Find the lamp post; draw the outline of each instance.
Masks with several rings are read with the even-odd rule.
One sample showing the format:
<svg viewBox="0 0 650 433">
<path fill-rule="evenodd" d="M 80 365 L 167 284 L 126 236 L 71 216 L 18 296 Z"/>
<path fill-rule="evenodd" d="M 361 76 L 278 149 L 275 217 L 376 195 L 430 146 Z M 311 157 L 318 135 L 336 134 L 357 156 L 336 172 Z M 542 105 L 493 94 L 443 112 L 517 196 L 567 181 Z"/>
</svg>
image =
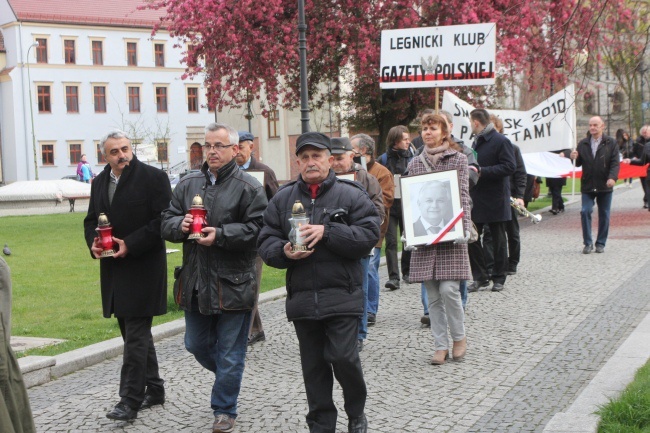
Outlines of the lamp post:
<svg viewBox="0 0 650 433">
<path fill-rule="evenodd" d="M 307 48 L 306 43 L 306 32 L 307 26 L 305 22 L 305 4 L 304 0 L 298 0 L 298 15 L 299 21 L 298 25 L 299 35 L 300 72 L 300 84 L 301 114 L 301 127 L 302 133 L 309 132 L 309 114 L 308 101 L 306 52 Z"/>
<path fill-rule="evenodd" d="M 30 108 L 31 126 L 32 136 L 33 154 L 34 160 L 35 180 L 39 180 L 38 172 L 37 155 L 37 150 L 36 145 L 34 123 L 33 108 L 32 85 L 30 74 L 29 54 L 32 48 L 40 46 L 37 41 L 28 47 L 26 63 L 27 67 Z"/>
</svg>

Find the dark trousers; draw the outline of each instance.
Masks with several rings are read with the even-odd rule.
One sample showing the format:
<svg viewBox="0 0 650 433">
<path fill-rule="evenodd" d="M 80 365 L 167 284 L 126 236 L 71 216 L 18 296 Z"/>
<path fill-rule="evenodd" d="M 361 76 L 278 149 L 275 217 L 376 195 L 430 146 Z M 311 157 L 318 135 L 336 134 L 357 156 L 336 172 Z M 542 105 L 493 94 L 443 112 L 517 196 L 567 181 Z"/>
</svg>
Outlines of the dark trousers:
<svg viewBox="0 0 650 433">
<path fill-rule="evenodd" d="M 263 262 L 260 256 L 258 255 L 255 262 L 256 275 L 255 298 L 255 304 L 253 309 L 251 313 L 251 322 L 249 328 L 249 337 L 254 334 L 258 333 L 263 332 L 263 327 L 261 319 L 258 308 L 258 303 L 261 286 L 262 273 L 263 267 Z"/>
<path fill-rule="evenodd" d="M 401 215 L 390 215 L 389 222 L 385 238 L 386 243 L 385 250 L 386 261 L 389 278 L 391 280 L 400 280 L 400 274 L 397 259 L 397 252 L 398 236 L 397 231 L 399 227 L 400 235 L 404 233 L 404 225 Z M 403 244 L 402 246 L 401 267 L 402 271 L 402 275 L 408 275 L 409 273 L 411 252 L 403 250 Z"/>
<path fill-rule="evenodd" d="M 564 205 L 562 197 L 562 193 L 563 185 L 550 184 L 548 188 L 552 198 L 552 209 L 557 211 L 564 210 Z"/>
<path fill-rule="evenodd" d="M 333 385 L 333 377 L 335 376 L 342 389 L 344 398 L 344 407 L 349 419 L 363 416 L 367 392 L 357 348 L 357 338 L 359 317 L 353 316 L 337 316 L 320 320 L 297 320 L 293 322 L 299 342 L 302 370 L 309 410 L 306 419 L 311 433 L 336 433 L 337 410 L 332 399 Z"/>
<path fill-rule="evenodd" d="M 508 266 L 507 240 L 506 237 L 506 222 L 494 222 L 490 223 L 475 223 L 479 236 L 482 236 L 484 225 L 488 225 L 492 237 L 492 241 L 494 258 L 494 264 L 491 277 L 488 271 L 484 249 L 480 241 L 469 244 L 468 250 L 473 277 L 475 281 L 483 282 L 491 279 L 496 283 L 504 284 L 506 279 L 506 274 Z"/>
<path fill-rule="evenodd" d="M 520 258 L 520 230 L 517 211 L 511 207 L 512 217 L 511 221 L 505 222 L 505 226 L 507 238 L 507 243 L 508 249 L 507 253 L 508 259 L 507 271 L 516 271 Z M 493 276 L 494 262 L 494 257 L 492 236 L 488 226 L 483 226 L 483 247 L 487 270 L 489 275 Z"/>
<path fill-rule="evenodd" d="M 648 203 L 648 179 L 650 179 L 649 177 L 640 177 L 639 179 L 643 188 L 644 193 L 643 200 L 644 203 Z"/>
<path fill-rule="evenodd" d="M 123 364 L 121 369 L 119 393 L 122 402 L 134 409 L 139 409 L 144 397 L 146 388 L 150 389 L 152 393 L 162 392 L 164 381 L 160 378 L 156 353 L 151 332 L 152 317 L 117 317 L 118 322 L 124 343 Z"/>
</svg>

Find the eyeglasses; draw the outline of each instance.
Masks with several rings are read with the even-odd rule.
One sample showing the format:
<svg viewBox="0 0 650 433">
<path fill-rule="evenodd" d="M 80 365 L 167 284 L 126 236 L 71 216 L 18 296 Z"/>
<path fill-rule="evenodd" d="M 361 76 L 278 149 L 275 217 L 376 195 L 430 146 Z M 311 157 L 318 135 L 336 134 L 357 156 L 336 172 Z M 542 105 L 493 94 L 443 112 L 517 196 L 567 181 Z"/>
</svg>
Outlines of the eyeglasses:
<svg viewBox="0 0 650 433">
<path fill-rule="evenodd" d="M 204 143 L 206 144 L 202 145 L 202 149 L 208 151 L 212 150 L 221 151 L 230 147 L 234 146 L 234 144 L 230 144 L 226 145 L 219 143 L 213 145 L 208 143 Z"/>
</svg>

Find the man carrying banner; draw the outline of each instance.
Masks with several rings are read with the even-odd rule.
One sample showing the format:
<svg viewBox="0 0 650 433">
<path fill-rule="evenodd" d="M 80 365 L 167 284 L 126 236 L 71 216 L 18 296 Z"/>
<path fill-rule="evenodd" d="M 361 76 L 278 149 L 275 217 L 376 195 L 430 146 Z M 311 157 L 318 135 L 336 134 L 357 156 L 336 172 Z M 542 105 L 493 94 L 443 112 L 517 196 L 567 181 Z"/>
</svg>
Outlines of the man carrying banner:
<svg viewBox="0 0 650 433">
<path fill-rule="evenodd" d="M 617 145 L 614 139 L 603 134 L 605 126 L 603 121 L 598 115 L 589 120 L 589 136 L 579 142 L 576 149 L 571 152 L 570 157 L 576 161 L 576 167 L 583 166 L 581 184 L 582 200 L 581 219 L 584 243 L 583 254 L 589 254 L 594 250 L 591 229 L 593 206 L 596 201 L 598 208 L 598 233 L 596 241 L 596 253 L 603 253 L 608 235 L 610 210 L 613 191 L 619 172 L 619 153 Z"/>
<path fill-rule="evenodd" d="M 493 286 L 491 291 L 500 291 L 504 289 L 508 264 L 506 234 L 506 222 L 512 219 L 510 200 L 510 177 L 516 169 L 516 163 L 512 144 L 505 136 L 497 132 L 490 120 L 489 113 L 483 109 L 475 109 L 469 114 L 475 139 L 473 148 L 477 153 L 478 164 L 481 168 L 481 173 L 477 185 L 470 193 L 473 202 L 472 219 L 480 236 L 486 223 L 489 227 L 493 237 L 494 257 L 494 268 L 492 274 Z M 469 256 L 474 282 L 467 288 L 471 292 L 475 292 L 481 287 L 485 287 L 489 285 L 490 276 L 487 271 L 486 263 L 483 249 L 480 242 L 469 243 Z"/>
</svg>

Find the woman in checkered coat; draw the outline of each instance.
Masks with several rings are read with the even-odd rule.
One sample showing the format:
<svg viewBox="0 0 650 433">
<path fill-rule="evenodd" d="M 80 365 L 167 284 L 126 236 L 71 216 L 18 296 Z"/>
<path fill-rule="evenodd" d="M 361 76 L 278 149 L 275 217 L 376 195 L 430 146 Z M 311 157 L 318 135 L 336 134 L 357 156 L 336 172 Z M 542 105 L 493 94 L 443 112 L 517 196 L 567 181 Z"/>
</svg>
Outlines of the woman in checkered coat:
<svg viewBox="0 0 650 433">
<path fill-rule="evenodd" d="M 450 170 L 458 170 L 460 193 L 463 210 L 463 226 L 465 238 L 454 241 L 419 247 L 412 254 L 411 259 L 410 278 L 411 282 L 423 282 L 427 291 L 432 334 L 434 338 L 435 352 L 430 364 L 439 365 L 444 364 L 449 357 L 449 344 L 447 330 L 448 325 L 453 341 L 452 356 L 455 361 L 463 360 L 466 350 L 466 339 L 464 325 L 464 316 L 459 289 L 460 280 L 469 280 L 471 276 L 467 245 L 470 228 L 470 202 L 467 163 L 467 158 L 455 142 L 451 139 L 447 122 L 441 115 L 427 114 L 423 116 L 421 125 L 424 148 L 419 157 L 413 158 L 409 165 L 409 174 L 413 175 Z"/>
</svg>

